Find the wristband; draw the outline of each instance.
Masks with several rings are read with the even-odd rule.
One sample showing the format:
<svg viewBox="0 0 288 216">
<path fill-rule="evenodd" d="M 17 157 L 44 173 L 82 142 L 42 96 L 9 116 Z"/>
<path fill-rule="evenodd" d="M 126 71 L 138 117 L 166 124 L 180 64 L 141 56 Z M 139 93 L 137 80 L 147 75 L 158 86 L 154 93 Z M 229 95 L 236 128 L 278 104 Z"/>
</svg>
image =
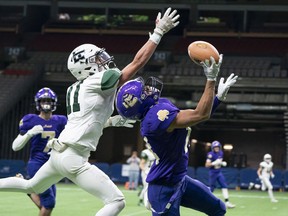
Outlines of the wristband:
<svg viewBox="0 0 288 216">
<path fill-rule="evenodd" d="M 149 33 L 150 38 L 149 39 L 153 42 L 158 45 L 159 44 L 162 37 L 161 35 L 154 32 L 152 33 L 154 34 Z"/>
</svg>

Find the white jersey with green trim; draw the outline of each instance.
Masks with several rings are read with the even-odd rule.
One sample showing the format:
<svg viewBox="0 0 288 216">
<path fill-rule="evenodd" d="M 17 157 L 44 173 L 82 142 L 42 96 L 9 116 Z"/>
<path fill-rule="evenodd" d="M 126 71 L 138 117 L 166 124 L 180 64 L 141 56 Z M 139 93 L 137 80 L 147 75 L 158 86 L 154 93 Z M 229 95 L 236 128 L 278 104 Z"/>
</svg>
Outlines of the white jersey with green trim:
<svg viewBox="0 0 288 216">
<path fill-rule="evenodd" d="M 270 174 L 273 168 L 273 162 L 269 162 L 269 163 L 265 161 L 263 161 L 260 163 L 260 167 L 262 167 L 261 173 L 262 177 L 270 178 Z"/>
<path fill-rule="evenodd" d="M 88 77 L 82 81 L 78 81 L 68 87 L 66 97 L 66 103 L 68 120 L 64 130 L 62 132 L 59 137 L 59 141 L 73 148 L 86 150 L 95 151 L 102 133 L 105 122 L 107 121 L 112 114 L 114 109 L 114 100 L 117 89 L 118 82 L 122 72 L 116 68 L 100 72 Z"/>
</svg>

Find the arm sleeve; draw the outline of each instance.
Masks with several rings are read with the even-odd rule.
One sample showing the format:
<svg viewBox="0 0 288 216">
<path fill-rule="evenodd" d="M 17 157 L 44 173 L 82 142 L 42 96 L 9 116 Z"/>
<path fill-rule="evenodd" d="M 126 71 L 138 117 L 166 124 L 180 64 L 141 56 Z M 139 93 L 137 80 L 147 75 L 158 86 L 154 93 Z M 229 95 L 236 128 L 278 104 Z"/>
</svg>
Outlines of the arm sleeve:
<svg viewBox="0 0 288 216">
<path fill-rule="evenodd" d="M 211 112 L 211 117 L 213 115 L 217 108 L 221 103 L 221 102 L 217 97 L 216 95 L 214 98 L 214 100 Z"/>
<path fill-rule="evenodd" d="M 23 135 L 19 134 L 15 139 L 12 144 L 12 148 L 14 151 L 18 151 L 22 149 L 27 143 L 30 139 L 31 137 L 26 134 Z"/>
</svg>

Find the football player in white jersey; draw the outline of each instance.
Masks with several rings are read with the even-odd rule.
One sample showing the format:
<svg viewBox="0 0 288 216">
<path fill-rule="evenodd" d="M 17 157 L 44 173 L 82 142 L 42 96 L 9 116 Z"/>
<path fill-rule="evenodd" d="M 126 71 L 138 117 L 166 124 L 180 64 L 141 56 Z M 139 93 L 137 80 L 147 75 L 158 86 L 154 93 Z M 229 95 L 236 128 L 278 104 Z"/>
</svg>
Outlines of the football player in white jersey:
<svg viewBox="0 0 288 216">
<path fill-rule="evenodd" d="M 155 159 L 155 157 L 151 150 L 147 149 L 142 150 L 141 154 L 140 158 L 141 156 L 140 166 L 139 164 L 141 171 L 141 176 L 143 187 L 139 195 L 139 201 L 138 205 L 143 205 L 147 206 L 148 200 L 147 194 L 148 184 L 146 181 L 147 176 L 152 165 Z"/>
<path fill-rule="evenodd" d="M 261 162 L 257 171 L 258 176 L 261 181 L 262 185 L 261 186 L 261 190 L 266 191 L 264 190 L 268 189 L 268 194 L 271 201 L 272 202 L 277 202 L 279 201 L 275 199 L 273 193 L 273 186 L 270 181 L 270 178 L 274 178 L 273 167 L 272 156 L 269 154 L 265 154 L 263 158 L 264 161 Z"/>
<path fill-rule="evenodd" d="M 133 60 L 121 72 L 115 65 L 111 56 L 103 49 L 91 44 L 83 44 L 74 49 L 69 56 L 67 64 L 68 68 L 77 81 L 67 89 L 66 101 L 68 120 L 66 126 L 57 139 L 52 139 L 48 142 L 47 146 L 51 148 L 51 154 L 49 159 L 30 180 L 27 180 L 15 177 L 0 179 L 0 190 L 29 193 L 42 193 L 52 185 L 58 182 L 64 177 L 69 179 L 84 190 L 102 200 L 104 205 L 96 214 L 96 216 L 111 216 L 118 215 L 125 206 L 125 200 L 123 194 L 104 172 L 88 162 L 91 151 L 95 151 L 97 147 L 99 139 L 105 126 L 117 126 L 117 122 L 114 117 L 110 117 L 113 112 L 114 100 L 117 88 L 135 75 L 147 62 L 154 52 L 163 35 L 171 29 L 179 24 L 177 11 L 168 8 L 164 14 L 158 13 L 156 20 L 156 26 L 149 39 L 137 53 Z"/>
</svg>

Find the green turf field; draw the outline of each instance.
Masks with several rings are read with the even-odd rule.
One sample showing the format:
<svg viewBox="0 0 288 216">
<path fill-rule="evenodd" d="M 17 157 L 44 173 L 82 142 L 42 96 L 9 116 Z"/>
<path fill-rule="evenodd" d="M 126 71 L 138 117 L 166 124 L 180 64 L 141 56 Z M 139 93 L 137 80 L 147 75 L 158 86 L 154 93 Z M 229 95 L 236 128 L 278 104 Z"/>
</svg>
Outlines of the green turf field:
<svg viewBox="0 0 288 216">
<path fill-rule="evenodd" d="M 237 205 L 235 209 L 228 209 L 226 216 L 288 216 L 288 192 L 274 192 L 276 198 L 280 201 L 277 203 L 271 203 L 266 192 L 242 190 L 240 191 L 230 190 L 230 201 Z M 53 212 L 53 216 L 94 216 L 96 212 L 101 206 L 101 201 L 95 199 L 92 195 L 88 194 L 79 188 L 72 184 L 67 184 L 61 183 L 57 185 L 57 202 L 56 207 Z M 21 193 L 1 192 L 0 199 L 0 216 L 34 216 L 38 215 L 38 210 L 26 195 Z M 122 186 L 120 186 L 126 198 L 126 208 L 121 212 L 120 216 L 142 216 L 151 215 L 150 212 L 141 206 L 137 206 L 138 200 L 137 191 L 132 191 L 124 190 Z M 189 209 L 181 208 L 181 216 L 203 216 L 204 214 Z M 222 198 L 221 191 L 216 189 L 215 194 Z"/>
</svg>

